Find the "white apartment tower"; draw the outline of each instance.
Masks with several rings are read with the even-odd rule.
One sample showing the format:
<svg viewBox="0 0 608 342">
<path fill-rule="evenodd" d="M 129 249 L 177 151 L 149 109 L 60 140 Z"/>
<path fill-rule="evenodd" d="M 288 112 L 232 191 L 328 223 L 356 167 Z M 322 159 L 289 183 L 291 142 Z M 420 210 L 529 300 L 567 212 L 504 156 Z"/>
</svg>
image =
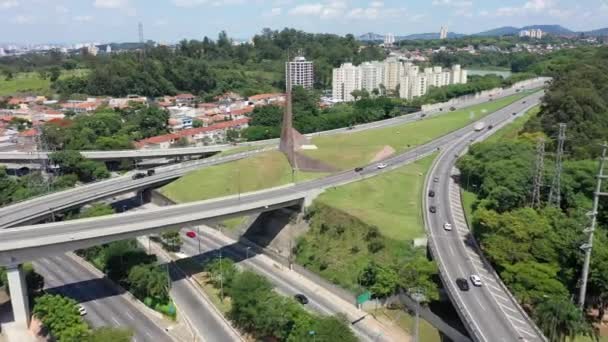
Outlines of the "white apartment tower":
<svg viewBox="0 0 608 342">
<path fill-rule="evenodd" d="M 440 37 L 438 38 L 442 39 L 442 40 L 447 38 L 448 34 L 448 30 L 447 26 L 441 26 L 439 35 Z"/>
<path fill-rule="evenodd" d="M 353 101 L 354 97 L 350 94 L 355 90 L 361 90 L 361 68 L 355 66 L 351 63 L 343 63 L 340 68 L 333 69 L 332 82 L 332 95 L 334 99 L 345 101 Z"/>
<path fill-rule="evenodd" d="M 399 83 L 402 70 L 402 62 L 396 58 L 390 57 L 384 61 L 384 78 L 383 83 L 387 91 L 395 91 Z"/>
<path fill-rule="evenodd" d="M 375 89 L 379 89 L 384 80 L 384 64 L 381 62 L 374 61 L 372 62 L 364 62 L 359 66 L 360 70 L 361 82 L 361 89 L 366 90 L 370 93 Z"/>
<path fill-rule="evenodd" d="M 384 39 L 384 43 L 385 47 L 389 47 L 393 46 L 395 42 L 395 38 L 394 34 L 390 33 L 389 33 L 385 35 Z"/>
<path fill-rule="evenodd" d="M 286 85 L 289 90 L 291 90 L 293 86 L 301 86 L 306 89 L 312 89 L 314 82 L 314 67 L 312 61 L 307 61 L 305 57 L 301 56 L 296 56 L 293 60 L 286 63 Z"/>
</svg>

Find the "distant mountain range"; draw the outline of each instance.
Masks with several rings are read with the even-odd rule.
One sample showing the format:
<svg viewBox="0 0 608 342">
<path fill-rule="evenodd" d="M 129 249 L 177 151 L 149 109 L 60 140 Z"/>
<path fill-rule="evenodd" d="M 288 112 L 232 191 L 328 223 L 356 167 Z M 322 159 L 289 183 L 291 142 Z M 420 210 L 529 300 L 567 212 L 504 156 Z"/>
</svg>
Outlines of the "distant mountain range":
<svg viewBox="0 0 608 342">
<path fill-rule="evenodd" d="M 608 36 L 608 27 L 590 31 L 583 32 L 570 30 L 560 25 L 531 25 L 519 28 L 510 26 L 501 27 L 469 35 L 451 32 L 448 33 L 448 38 L 458 38 L 466 36 L 502 36 L 517 35 L 521 30 L 540 29 L 545 33 L 553 35 L 566 36 L 573 36 L 583 34 L 589 36 Z M 412 34 L 404 36 L 395 36 L 395 41 L 406 40 L 418 40 L 439 39 L 439 32 L 435 33 L 428 33 Z M 363 41 L 383 41 L 385 36 L 371 32 L 362 35 L 358 37 L 358 40 Z"/>
</svg>

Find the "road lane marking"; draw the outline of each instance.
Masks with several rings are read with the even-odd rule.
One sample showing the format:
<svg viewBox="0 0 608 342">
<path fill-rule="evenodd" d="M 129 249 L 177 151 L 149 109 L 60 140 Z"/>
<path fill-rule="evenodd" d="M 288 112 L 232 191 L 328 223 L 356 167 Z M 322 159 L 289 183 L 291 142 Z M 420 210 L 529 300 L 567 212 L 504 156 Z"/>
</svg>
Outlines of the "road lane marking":
<svg viewBox="0 0 608 342">
<path fill-rule="evenodd" d="M 482 309 L 482 310 L 487 311 L 486 309 L 481 302 L 478 295 L 475 295 L 473 296 L 479 305 Z"/>
<path fill-rule="evenodd" d="M 513 320 L 523 324 L 527 326 L 528 323 L 516 317 L 513 317 L 512 315 L 505 313 L 505 314 L 509 320 Z"/>
<path fill-rule="evenodd" d="M 513 312 L 517 314 L 518 313 L 520 313 L 517 310 L 507 305 L 504 305 L 499 303 L 499 305 L 503 308 Z"/>
<path fill-rule="evenodd" d="M 119 326 L 121 326 L 121 323 L 114 317 L 111 318 L 114 323 Z"/>
<path fill-rule="evenodd" d="M 493 296 L 497 297 L 502 300 L 508 303 L 510 303 L 509 299 L 500 294 L 497 294 L 491 291 L 489 292 L 491 292 Z"/>
<path fill-rule="evenodd" d="M 450 250 L 450 254 L 453 256 L 455 255 L 452 245 L 453 244 L 448 244 L 449 250 Z"/>
</svg>

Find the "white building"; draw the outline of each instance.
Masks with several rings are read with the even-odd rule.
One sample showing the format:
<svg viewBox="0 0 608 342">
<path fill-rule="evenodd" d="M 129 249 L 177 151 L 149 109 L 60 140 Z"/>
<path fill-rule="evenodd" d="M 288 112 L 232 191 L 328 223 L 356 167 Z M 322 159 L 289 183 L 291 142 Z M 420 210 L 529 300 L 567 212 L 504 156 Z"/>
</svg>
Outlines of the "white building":
<svg viewBox="0 0 608 342">
<path fill-rule="evenodd" d="M 312 89 L 314 82 L 314 67 L 312 61 L 308 61 L 302 56 L 296 56 L 293 60 L 286 63 L 286 85 L 289 90 L 291 90 L 292 86 L 301 86 L 306 89 Z"/>
<path fill-rule="evenodd" d="M 529 37 L 535 39 L 542 39 L 542 38 L 544 34 L 542 30 L 540 29 L 531 29 L 529 30 L 521 30 L 519 33 L 519 37 Z"/>
<path fill-rule="evenodd" d="M 112 51 L 111 45 L 109 44 L 107 45 L 106 46 L 105 53 L 110 54 Z"/>
<path fill-rule="evenodd" d="M 393 46 L 395 42 L 395 38 L 394 34 L 390 33 L 389 33 L 385 35 L 384 40 L 384 45 L 385 47 L 389 47 Z"/>
<path fill-rule="evenodd" d="M 361 68 L 355 66 L 351 63 L 343 63 L 340 68 L 334 68 L 332 78 L 332 94 L 334 99 L 338 99 L 342 101 L 353 101 L 354 99 L 351 93 L 355 90 L 361 90 Z"/>
<path fill-rule="evenodd" d="M 454 84 L 462 84 L 467 82 L 467 70 L 461 69 L 460 65 L 455 65 L 450 69 L 444 69 L 439 66 L 425 68 L 422 72 L 419 67 L 410 62 L 404 63 L 395 58 L 389 58 L 383 62 L 367 62 L 355 67 L 352 63 L 345 63 L 339 68 L 333 69 L 332 97 L 337 101 L 351 101 L 355 98 L 350 94 L 355 90 L 366 90 L 371 93 L 375 89 L 380 89 L 383 84 L 388 91 L 393 92 L 401 98 L 410 99 L 425 95 L 431 87 L 441 87 Z"/>
<path fill-rule="evenodd" d="M 446 39 L 448 35 L 448 30 L 447 26 L 441 26 L 439 36 L 440 34 L 440 39 Z"/>
</svg>

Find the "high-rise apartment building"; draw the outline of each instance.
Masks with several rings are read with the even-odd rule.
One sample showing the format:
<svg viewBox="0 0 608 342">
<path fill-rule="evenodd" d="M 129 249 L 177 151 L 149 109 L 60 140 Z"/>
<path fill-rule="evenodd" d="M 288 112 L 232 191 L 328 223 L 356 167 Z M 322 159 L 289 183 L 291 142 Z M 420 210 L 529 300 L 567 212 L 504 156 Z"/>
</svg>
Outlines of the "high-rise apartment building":
<svg viewBox="0 0 608 342">
<path fill-rule="evenodd" d="M 395 38 L 394 34 L 390 33 L 389 33 L 385 35 L 384 39 L 384 43 L 385 47 L 389 47 L 393 46 L 395 42 Z"/>
<path fill-rule="evenodd" d="M 448 30 L 447 26 L 441 26 L 439 36 L 440 39 L 446 39 L 448 35 Z"/>
<path fill-rule="evenodd" d="M 536 39 L 542 39 L 544 33 L 543 32 L 541 29 L 532 29 L 528 30 L 521 30 L 519 33 L 519 37 L 528 37 Z"/>
<path fill-rule="evenodd" d="M 353 101 L 354 99 L 351 93 L 355 90 L 361 90 L 361 68 L 355 66 L 351 63 L 345 63 L 339 68 L 333 69 L 332 81 L 332 94 L 335 99 L 339 99 L 343 101 Z"/>
<path fill-rule="evenodd" d="M 314 67 L 312 61 L 307 61 L 305 57 L 301 56 L 296 56 L 293 60 L 286 63 L 286 86 L 290 91 L 293 86 L 301 86 L 306 89 L 312 89 L 314 82 Z"/>
<path fill-rule="evenodd" d="M 350 101 L 354 99 L 351 93 L 355 90 L 366 90 L 371 93 L 375 89 L 380 89 L 382 84 L 388 91 L 397 92 L 398 97 L 409 99 L 420 96 L 425 95 L 431 87 L 441 87 L 453 84 L 467 83 L 467 71 L 455 64 L 451 69 L 444 69 L 438 66 L 427 68 L 421 71 L 419 67 L 409 62 L 404 63 L 395 58 L 390 58 L 382 62 L 367 62 L 355 67 L 352 63 L 345 63 L 339 68 L 333 69 L 333 82 L 332 87 L 334 100 Z"/>
</svg>

